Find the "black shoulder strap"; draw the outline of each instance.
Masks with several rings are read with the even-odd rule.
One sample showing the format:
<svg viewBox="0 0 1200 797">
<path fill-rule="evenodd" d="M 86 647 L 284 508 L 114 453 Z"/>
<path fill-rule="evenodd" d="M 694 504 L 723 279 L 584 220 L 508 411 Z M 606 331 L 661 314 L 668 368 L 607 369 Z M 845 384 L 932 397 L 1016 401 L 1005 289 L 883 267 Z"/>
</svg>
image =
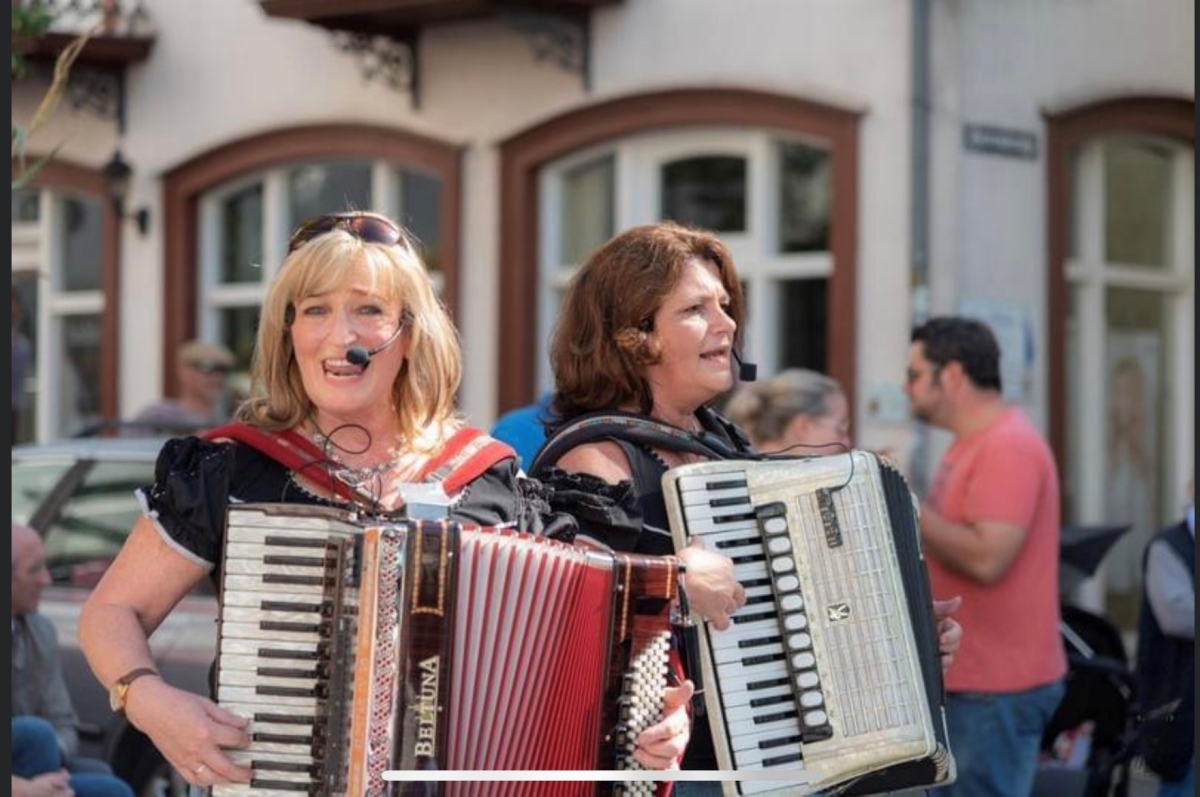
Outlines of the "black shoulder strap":
<svg viewBox="0 0 1200 797">
<path fill-rule="evenodd" d="M 711 459 L 752 459 L 758 456 L 752 450 L 740 448 L 737 442 L 733 442 L 712 431 L 692 433 L 667 424 L 630 413 L 610 411 L 585 414 L 558 429 L 541 448 L 528 470 L 530 476 L 536 478 L 557 462 L 559 458 L 577 446 L 600 439 L 617 439 L 669 450 L 691 453 Z"/>
</svg>

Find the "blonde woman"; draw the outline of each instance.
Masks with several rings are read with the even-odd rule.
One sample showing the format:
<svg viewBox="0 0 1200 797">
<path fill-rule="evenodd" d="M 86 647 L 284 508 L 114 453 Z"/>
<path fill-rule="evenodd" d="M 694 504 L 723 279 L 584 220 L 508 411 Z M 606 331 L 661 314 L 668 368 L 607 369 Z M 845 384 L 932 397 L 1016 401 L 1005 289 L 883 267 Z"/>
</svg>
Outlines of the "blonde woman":
<svg viewBox="0 0 1200 797">
<path fill-rule="evenodd" d="M 155 669 L 147 638 L 180 600 L 204 577 L 219 578 L 225 511 L 231 502 L 283 502 L 356 507 L 380 514 L 404 510 L 407 517 L 443 517 L 490 526 L 527 525 L 513 450 L 464 425 L 453 408 L 462 370 L 457 335 L 407 234 L 391 220 L 370 212 L 321 216 L 302 225 L 290 239 L 288 254 L 266 296 L 257 337 L 250 398 L 238 413 L 240 422 L 206 436 L 169 440 L 158 458 L 155 484 L 138 492 L 145 511 L 120 554 L 83 607 L 79 639 L 94 673 L 113 691 L 131 723 L 145 733 L 188 781 L 201 787 L 249 781 L 252 771 L 231 761 L 226 749 L 249 745 L 245 720 L 196 695 L 170 686 Z M 670 753 L 686 742 L 686 718 L 681 712 L 647 738 L 646 749 Z"/>
</svg>

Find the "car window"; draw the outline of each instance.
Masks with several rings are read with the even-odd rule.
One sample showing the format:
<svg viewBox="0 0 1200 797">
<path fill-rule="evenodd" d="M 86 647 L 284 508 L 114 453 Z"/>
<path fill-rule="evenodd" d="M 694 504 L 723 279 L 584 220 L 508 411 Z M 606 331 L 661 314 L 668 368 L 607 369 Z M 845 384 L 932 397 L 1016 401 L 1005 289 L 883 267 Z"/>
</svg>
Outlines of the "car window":
<svg viewBox="0 0 1200 797">
<path fill-rule="evenodd" d="M 83 480 L 62 505 L 45 531 L 44 538 L 47 551 L 47 563 L 56 582 L 78 583 L 80 577 L 90 569 L 102 571 L 116 555 L 141 511 L 134 495 L 134 490 L 153 481 L 153 462 L 112 462 L 94 461 Z"/>
<path fill-rule="evenodd" d="M 11 474 L 12 484 L 12 520 L 27 525 L 34 513 L 46 498 L 48 492 L 56 485 L 73 463 L 73 460 L 46 461 L 41 460 L 34 462 L 13 461 Z"/>
</svg>

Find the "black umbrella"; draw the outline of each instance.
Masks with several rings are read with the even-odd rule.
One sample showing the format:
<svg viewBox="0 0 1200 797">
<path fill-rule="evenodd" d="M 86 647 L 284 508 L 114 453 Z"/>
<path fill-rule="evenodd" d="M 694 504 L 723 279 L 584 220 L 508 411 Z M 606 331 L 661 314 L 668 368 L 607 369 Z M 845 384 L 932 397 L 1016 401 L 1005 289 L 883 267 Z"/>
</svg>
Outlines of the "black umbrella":
<svg viewBox="0 0 1200 797">
<path fill-rule="evenodd" d="M 1093 575 L 1114 544 L 1127 532 L 1131 529 L 1131 524 L 1120 524 L 1074 525 L 1065 527 L 1061 530 L 1060 541 L 1060 576 L 1061 586 L 1064 590 L 1072 588 L 1082 580 Z"/>
</svg>

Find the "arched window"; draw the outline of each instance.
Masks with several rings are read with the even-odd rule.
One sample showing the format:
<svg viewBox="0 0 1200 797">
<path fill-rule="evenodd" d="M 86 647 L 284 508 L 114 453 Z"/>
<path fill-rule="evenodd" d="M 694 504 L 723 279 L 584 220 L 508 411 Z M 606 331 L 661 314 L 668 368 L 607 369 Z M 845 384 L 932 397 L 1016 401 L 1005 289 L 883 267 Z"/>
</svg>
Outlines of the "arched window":
<svg viewBox="0 0 1200 797">
<path fill-rule="evenodd" d="M 1134 627 L 1140 590 L 1142 551 L 1154 530 L 1179 516 L 1183 489 L 1193 460 L 1194 412 L 1194 140 L 1192 102 L 1132 99 L 1103 103 L 1049 118 L 1050 215 L 1051 399 L 1052 427 L 1063 474 L 1067 523 L 1129 523 L 1131 529 L 1106 559 L 1103 574 L 1091 599 L 1127 627 Z"/>
<path fill-rule="evenodd" d="M 86 433 L 116 416 L 117 398 L 117 220 L 105 192 L 101 172 L 57 161 L 44 165 L 30 186 L 12 193 L 12 442 L 17 443 Z"/>
</svg>

